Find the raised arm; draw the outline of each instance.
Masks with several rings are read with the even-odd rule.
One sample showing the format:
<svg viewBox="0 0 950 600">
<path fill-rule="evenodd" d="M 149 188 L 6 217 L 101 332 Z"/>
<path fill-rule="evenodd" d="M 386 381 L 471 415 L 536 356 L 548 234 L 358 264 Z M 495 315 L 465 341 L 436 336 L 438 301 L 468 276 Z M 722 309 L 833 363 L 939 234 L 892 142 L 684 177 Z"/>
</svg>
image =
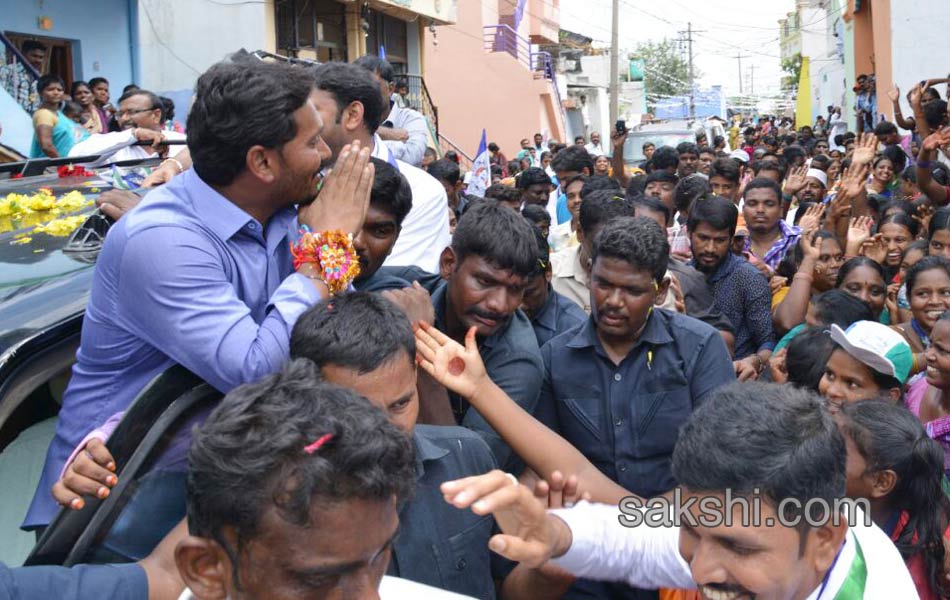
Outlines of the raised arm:
<svg viewBox="0 0 950 600">
<path fill-rule="evenodd" d="M 615 503 L 632 494 L 609 479 L 568 442 L 540 422 L 509 398 L 487 375 L 476 346 L 474 328 L 467 333 L 464 347 L 433 327 L 423 324 L 416 330 L 417 350 L 417 361 L 422 368 L 438 382 L 468 400 L 471 404 L 501 437 L 527 465 L 545 479 L 549 479 L 556 470 L 567 476 L 577 476 L 579 490 L 588 493 L 594 502 Z"/>
</svg>

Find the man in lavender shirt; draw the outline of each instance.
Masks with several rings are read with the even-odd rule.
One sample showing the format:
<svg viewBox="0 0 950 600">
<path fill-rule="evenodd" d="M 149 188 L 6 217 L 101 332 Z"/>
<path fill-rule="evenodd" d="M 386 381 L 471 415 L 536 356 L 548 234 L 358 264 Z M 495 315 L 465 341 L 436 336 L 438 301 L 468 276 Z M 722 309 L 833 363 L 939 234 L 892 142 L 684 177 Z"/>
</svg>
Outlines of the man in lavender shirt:
<svg viewBox="0 0 950 600">
<path fill-rule="evenodd" d="M 298 222 L 314 231 L 358 232 L 366 211 L 373 177 L 368 150 L 355 143 L 340 152 L 333 173 L 327 176 L 315 201 L 321 167 L 331 156 L 322 136 L 324 123 L 312 103 L 313 79 L 310 73 L 287 65 L 244 61 L 215 64 L 197 80 L 196 98 L 188 119 L 188 143 L 194 168 L 153 193 L 112 228 L 98 259 L 91 296 L 85 315 L 77 359 L 36 493 L 22 527 L 29 529 L 44 527 L 58 511 L 50 491 L 71 451 L 86 434 L 114 414 L 125 409 L 150 380 L 174 364 L 183 365 L 222 392 L 280 369 L 288 357 L 290 332 L 299 315 L 329 293 L 313 264 L 305 264 L 295 271 L 288 245 L 295 240 Z"/>
</svg>

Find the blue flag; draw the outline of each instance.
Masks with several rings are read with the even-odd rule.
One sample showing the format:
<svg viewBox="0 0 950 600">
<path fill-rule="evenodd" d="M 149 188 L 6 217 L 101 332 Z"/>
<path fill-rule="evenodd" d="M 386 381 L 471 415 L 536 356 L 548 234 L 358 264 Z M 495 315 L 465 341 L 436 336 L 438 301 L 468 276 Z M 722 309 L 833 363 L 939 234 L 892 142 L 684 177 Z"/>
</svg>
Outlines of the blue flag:
<svg viewBox="0 0 950 600">
<path fill-rule="evenodd" d="M 379 58 L 385 60 L 386 56 L 385 47 L 382 45 L 379 46 L 379 51 L 378 56 Z"/>
<path fill-rule="evenodd" d="M 478 151 L 473 162 L 473 170 L 471 179 L 467 188 L 467 193 L 479 196 L 484 196 L 485 190 L 491 185 L 491 174 L 489 154 L 487 147 L 487 138 L 486 131 L 483 129 Z"/>
</svg>

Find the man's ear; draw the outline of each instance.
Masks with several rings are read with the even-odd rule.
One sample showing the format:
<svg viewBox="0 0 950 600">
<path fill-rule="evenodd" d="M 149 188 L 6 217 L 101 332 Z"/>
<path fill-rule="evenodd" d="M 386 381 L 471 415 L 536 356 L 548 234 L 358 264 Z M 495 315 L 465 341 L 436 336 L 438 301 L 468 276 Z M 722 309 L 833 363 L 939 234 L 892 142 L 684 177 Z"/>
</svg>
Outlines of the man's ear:
<svg viewBox="0 0 950 600">
<path fill-rule="evenodd" d="M 827 572 L 832 566 L 847 533 L 848 527 L 848 519 L 844 516 L 838 519 L 829 518 L 824 525 L 807 531 L 806 535 L 810 538 L 806 543 L 806 554 L 810 552 L 813 569 L 820 573 Z"/>
<path fill-rule="evenodd" d="M 662 281 L 657 284 L 656 293 L 654 303 L 655 305 L 659 306 L 665 303 L 667 298 L 668 292 L 671 282 L 670 277 L 665 277 Z"/>
<path fill-rule="evenodd" d="M 362 102 L 354 101 L 345 107 L 341 115 L 341 124 L 346 131 L 354 131 L 364 126 L 364 115 L 365 111 Z"/>
<path fill-rule="evenodd" d="M 270 184 L 274 182 L 278 177 L 280 171 L 276 153 L 276 150 L 266 148 L 260 145 L 255 145 L 248 149 L 246 156 L 246 166 L 248 170 L 252 175 L 263 183 Z"/>
<path fill-rule="evenodd" d="M 457 267 L 457 256 L 451 246 L 447 246 L 442 252 L 440 256 L 439 268 L 441 278 L 448 281 Z"/>
<path fill-rule="evenodd" d="M 179 542 L 175 551 L 175 560 L 180 576 L 197 599 L 204 600 L 225 600 L 228 596 L 228 584 L 232 576 L 232 567 L 229 556 L 215 540 L 193 536 L 189 536 Z"/>
</svg>

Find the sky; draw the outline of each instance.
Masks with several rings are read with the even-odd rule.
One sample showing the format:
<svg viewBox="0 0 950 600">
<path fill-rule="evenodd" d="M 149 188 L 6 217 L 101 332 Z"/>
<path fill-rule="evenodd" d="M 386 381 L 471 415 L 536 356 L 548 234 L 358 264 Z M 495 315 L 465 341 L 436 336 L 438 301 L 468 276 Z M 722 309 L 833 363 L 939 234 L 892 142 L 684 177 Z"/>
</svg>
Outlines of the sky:
<svg viewBox="0 0 950 600">
<path fill-rule="evenodd" d="M 687 30 L 687 22 L 691 22 L 694 30 L 694 63 L 701 72 L 700 86 L 723 85 L 727 95 L 738 94 L 740 89 L 738 53 L 744 56 L 741 60 L 743 92 L 749 93 L 752 85 L 756 94 L 778 93 L 781 76 L 778 20 L 794 9 L 795 0 L 620 0 L 620 16 L 619 39 L 621 49 L 632 51 L 638 43 L 679 37 L 679 32 Z M 560 0 L 561 28 L 593 38 L 596 46 L 610 46 L 611 0 Z"/>
</svg>

